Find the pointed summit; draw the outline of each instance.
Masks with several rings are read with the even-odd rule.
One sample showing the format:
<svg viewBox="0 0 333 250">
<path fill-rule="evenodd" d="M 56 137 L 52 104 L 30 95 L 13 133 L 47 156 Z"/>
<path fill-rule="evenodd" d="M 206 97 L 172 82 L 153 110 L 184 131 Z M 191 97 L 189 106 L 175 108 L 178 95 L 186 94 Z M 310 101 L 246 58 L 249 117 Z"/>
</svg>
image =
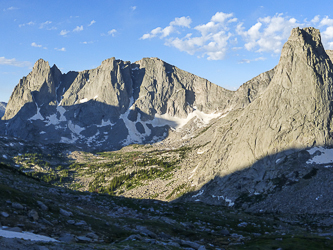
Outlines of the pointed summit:
<svg viewBox="0 0 333 250">
<path fill-rule="evenodd" d="M 274 70 L 274 75 L 268 87 L 263 91 L 261 95 L 241 111 L 237 110 L 231 111 L 214 130 L 225 131 L 216 135 L 211 146 L 211 154 L 207 156 L 208 161 L 202 161 L 207 173 L 218 172 L 223 176 L 250 166 L 259 159 L 286 150 L 333 144 L 331 135 L 332 105 L 332 81 L 333 77 L 332 64 L 322 45 L 319 31 L 313 28 L 302 29 L 294 28 L 289 39 L 284 45 L 279 63 Z M 212 166 L 217 166 L 214 171 Z"/>
<path fill-rule="evenodd" d="M 39 72 L 50 68 L 48 61 L 45 61 L 44 59 L 40 59 L 36 61 L 33 67 L 33 70 L 31 71 Z"/>
</svg>

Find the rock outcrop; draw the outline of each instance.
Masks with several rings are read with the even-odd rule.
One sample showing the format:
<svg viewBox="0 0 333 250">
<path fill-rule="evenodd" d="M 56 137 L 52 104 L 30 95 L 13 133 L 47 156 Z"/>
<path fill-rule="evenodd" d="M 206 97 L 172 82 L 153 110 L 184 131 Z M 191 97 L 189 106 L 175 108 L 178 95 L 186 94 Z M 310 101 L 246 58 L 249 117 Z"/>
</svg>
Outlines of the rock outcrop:
<svg viewBox="0 0 333 250">
<path fill-rule="evenodd" d="M 201 160 L 193 184 L 199 185 L 215 178 L 204 190 L 208 190 L 205 197 L 222 196 L 234 201 L 246 192 L 251 193 L 256 191 L 256 186 L 264 185 L 268 178 L 273 179 L 282 175 L 277 166 L 280 160 L 296 151 L 318 146 L 328 146 L 333 144 L 332 135 L 332 100 L 333 73 L 332 62 L 322 46 L 319 30 L 312 28 L 299 29 L 294 28 L 290 37 L 283 47 L 279 63 L 270 74 L 266 73 L 266 79 L 272 76 L 270 83 L 259 95 L 256 99 L 244 108 L 230 111 L 228 115 L 214 124 L 202 137 L 206 137 L 210 134 L 213 138 Z M 244 171 L 251 166 L 251 171 Z M 247 186 L 245 192 L 241 187 Z"/>
</svg>

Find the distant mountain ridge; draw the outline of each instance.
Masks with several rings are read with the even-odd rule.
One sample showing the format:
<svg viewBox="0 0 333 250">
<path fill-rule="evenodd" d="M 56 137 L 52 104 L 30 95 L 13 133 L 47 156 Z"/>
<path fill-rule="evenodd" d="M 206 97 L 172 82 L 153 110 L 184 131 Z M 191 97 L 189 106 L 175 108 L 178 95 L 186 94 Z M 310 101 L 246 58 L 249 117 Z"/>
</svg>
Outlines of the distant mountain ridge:
<svg viewBox="0 0 333 250">
<path fill-rule="evenodd" d="M 158 141 L 167 137 L 169 128 L 176 129 L 182 126 L 194 118 L 201 126 L 231 109 L 248 105 L 268 84 L 275 70 L 264 73 L 247 83 L 252 91 L 243 91 L 233 92 L 218 86 L 204 79 L 179 69 L 156 58 L 145 58 L 134 63 L 127 62 L 111 58 L 102 62 L 100 66 L 95 69 L 63 74 L 56 66 L 50 67 L 48 63 L 42 59 L 36 62 L 30 74 L 20 80 L 19 84 L 15 87 L 2 120 L 6 121 L 5 134 L 24 139 L 44 143 L 70 143 L 80 146 L 86 150 L 107 149 L 116 149 L 132 143 L 149 143 Z"/>
</svg>

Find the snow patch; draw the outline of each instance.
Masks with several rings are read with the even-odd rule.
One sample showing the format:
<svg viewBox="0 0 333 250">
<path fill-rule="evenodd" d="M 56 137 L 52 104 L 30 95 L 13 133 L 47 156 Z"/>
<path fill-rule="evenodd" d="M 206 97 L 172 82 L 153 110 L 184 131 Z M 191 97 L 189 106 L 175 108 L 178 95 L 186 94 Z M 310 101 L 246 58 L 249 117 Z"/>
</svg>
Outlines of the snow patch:
<svg viewBox="0 0 333 250">
<path fill-rule="evenodd" d="M 195 198 L 202 195 L 204 192 L 204 190 L 201 190 L 201 191 L 197 193 L 197 194 L 192 196 L 192 198 Z"/>
<path fill-rule="evenodd" d="M 218 117 L 222 114 L 220 113 L 215 113 L 207 114 L 199 110 L 194 107 L 195 109 L 192 113 L 188 114 L 189 115 L 185 118 L 174 117 L 166 113 L 161 115 L 159 114 L 155 114 L 155 117 L 152 122 L 151 122 L 153 126 L 161 126 L 168 125 L 172 128 L 176 130 L 176 131 L 180 129 L 185 125 L 192 119 L 196 117 L 197 118 L 205 125 L 206 125 L 213 119 Z"/>
<path fill-rule="evenodd" d="M 58 242 L 58 241 L 52 238 L 42 235 L 35 234 L 28 232 L 21 232 L 23 233 L 10 231 L 0 229 L 0 235 L 1 237 L 10 238 L 17 238 L 27 240 L 37 241 L 52 242 Z"/>
<path fill-rule="evenodd" d="M 57 115 L 57 113 L 51 115 L 47 117 L 46 116 L 47 124 L 44 126 L 57 125 L 62 121 L 67 121 L 65 116 L 64 115 L 65 111 L 66 113 L 66 109 L 63 107 L 59 105 L 58 105 L 56 109 L 59 114 L 60 114 L 60 118 L 58 120 Z"/>
<path fill-rule="evenodd" d="M 59 122 L 60 121 L 67 121 L 65 116 L 64 115 L 65 111 L 66 113 L 66 109 L 65 108 L 61 106 L 57 106 L 57 112 L 61 113 L 60 114 Z"/>
<path fill-rule="evenodd" d="M 55 125 L 59 124 L 59 121 L 56 114 L 52 114 L 52 115 L 45 118 L 49 121 L 48 122 L 45 126 Z"/>
<path fill-rule="evenodd" d="M 45 131 L 41 131 L 40 134 L 45 134 L 46 132 Z"/>
<path fill-rule="evenodd" d="M 32 120 L 44 120 L 44 118 L 41 114 L 40 112 L 40 108 L 37 107 L 37 113 L 29 119 L 27 119 L 31 121 Z"/>
<path fill-rule="evenodd" d="M 78 138 L 79 137 L 76 137 L 72 134 L 71 136 L 73 137 L 70 139 L 66 137 L 61 137 L 60 142 L 61 143 L 71 144 L 76 142 Z"/>
<path fill-rule="evenodd" d="M 215 196 L 219 199 L 218 200 L 222 199 L 223 200 L 227 203 L 228 203 L 228 206 L 231 207 L 235 204 L 234 203 L 231 199 L 226 198 L 228 197 L 220 196 Z"/>
<path fill-rule="evenodd" d="M 70 121 L 68 123 L 68 127 L 71 131 L 73 133 L 78 135 L 84 130 L 86 129 L 84 128 L 83 128 L 78 125 L 76 125 Z"/>
<path fill-rule="evenodd" d="M 141 116 L 139 113 L 138 117 L 138 121 L 139 119 L 144 128 L 145 132 L 144 134 L 139 133 L 136 128 L 135 123 L 136 125 L 136 121 L 132 121 L 128 119 L 128 116 L 131 109 L 129 108 L 124 114 L 120 115 L 120 119 L 122 119 L 128 131 L 128 135 L 126 139 L 123 142 L 123 146 L 125 146 L 134 143 L 142 143 L 146 136 L 148 136 L 151 134 L 151 130 L 148 128 L 147 123 L 151 123 L 151 121 L 149 121 L 145 122 L 141 121 Z M 130 105 L 128 106 L 132 107 L 134 103 L 134 99 L 132 96 L 130 99 Z"/>
<path fill-rule="evenodd" d="M 111 127 L 115 125 L 115 123 L 111 123 L 110 119 L 105 121 L 102 119 L 102 121 L 101 125 L 97 125 L 97 127 L 101 127 L 108 126 L 110 125 Z"/>
<path fill-rule="evenodd" d="M 44 117 L 41 115 L 40 110 L 40 109 L 37 104 L 33 96 L 32 97 L 37 108 L 37 113 L 29 119 L 27 120 L 44 120 Z"/>
<path fill-rule="evenodd" d="M 316 164 L 326 164 L 333 163 L 333 149 L 329 149 L 321 147 L 315 147 L 308 150 L 307 150 L 312 156 L 315 152 L 320 151 L 321 153 L 321 155 L 316 155 L 307 161 L 306 163 L 309 164 L 315 163 Z"/>
<path fill-rule="evenodd" d="M 1 156 L 6 159 L 7 159 L 9 158 L 5 155 Z"/>
</svg>

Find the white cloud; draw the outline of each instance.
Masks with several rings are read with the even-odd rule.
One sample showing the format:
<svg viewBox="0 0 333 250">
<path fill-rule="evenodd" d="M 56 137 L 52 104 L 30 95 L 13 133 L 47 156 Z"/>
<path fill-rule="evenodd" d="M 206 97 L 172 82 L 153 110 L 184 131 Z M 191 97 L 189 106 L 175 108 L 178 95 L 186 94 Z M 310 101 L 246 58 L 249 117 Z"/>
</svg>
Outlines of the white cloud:
<svg viewBox="0 0 333 250">
<path fill-rule="evenodd" d="M 253 25 L 247 32 L 243 26 L 243 23 L 239 23 L 237 26 L 236 32 L 243 37 L 246 43 L 245 43 L 244 47 L 249 51 L 256 49 L 256 52 L 268 52 L 279 53 L 285 41 L 290 35 L 291 30 L 296 27 L 300 25 L 295 18 L 289 18 L 285 17 L 281 14 L 277 14 L 271 18 L 270 16 L 262 18 L 259 18 L 257 23 Z"/>
<path fill-rule="evenodd" d="M 91 44 L 95 42 L 92 41 L 83 41 L 85 42 L 81 42 L 81 44 Z"/>
<path fill-rule="evenodd" d="M 264 57 L 259 57 L 257 58 L 249 60 L 251 59 L 241 59 L 243 60 L 239 61 L 239 64 L 248 63 L 252 62 L 255 61 L 253 62 L 258 61 L 263 61 L 267 59 Z"/>
<path fill-rule="evenodd" d="M 108 35 L 112 35 L 114 37 L 116 32 L 118 31 L 115 29 L 113 29 L 107 32 Z"/>
<path fill-rule="evenodd" d="M 137 6 L 131 6 L 132 11 L 136 10 Z"/>
<path fill-rule="evenodd" d="M 41 23 L 39 28 L 42 29 L 52 23 L 51 21 L 48 21 Z"/>
<path fill-rule="evenodd" d="M 191 29 L 190 25 L 192 21 L 190 17 L 184 17 L 176 18 L 165 27 L 157 27 L 153 29 L 148 33 L 142 35 L 139 40 L 158 38 L 164 40 L 164 45 L 173 47 L 183 52 L 200 57 L 204 57 L 209 60 L 219 60 L 223 59 L 228 51 L 235 53 L 241 49 L 257 53 L 270 53 L 270 57 L 280 53 L 283 45 L 289 37 L 292 29 L 296 27 L 318 26 L 321 30 L 322 41 L 326 49 L 333 49 L 333 20 L 326 16 L 322 18 L 318 15 L 314 16 L 311 21 L 303 20 L 302 23 L 293 17 L 284 16 L 284 14 L 276 14 L 273 16 L 269 16 L 258 18 L 257 22 L 246 28 L 245 25 L 236 18 L 233 13 L 216 12 L 208 22 L 200 24 Z M 265 60 L 265 56 L 252 59 L 244 59 L 239 63 L 249 63 L 255 61 Z"/>
<path fill-rule="evenodd" d="M 314 17 L 311 21 L 311 22 L 316 24 L 317 23 L 320 21 L 320 16 L 318 15 Z"/>
<path fill-rule="evenodd" d="M 4 11 L 9 11 L 16 10 L 19 8 L 12 6 L 10 7 L 9 7 L 5 9 L 2 10 Z"/>
<path fill-rule="evenodd" d="M 97 22 L 94 20 L 92 20 L 88 26 L 90 26 L 94 24 L 95 23 Z"/>
<path fill-rule="evenodd" d="M 190 25 L 192 21 L 190 17 L 183 17 L 185 16 L 179 18 L 175 18 L 175 20 L 171 22 L 170 21 L 170 26 L 178 26 L 190 28 Z"/>
<path fill-rule="evenodd" d="M 67 30 L 61 30 L 61 32 L 59 34 L 63 36 L 65 36 L 69 33 L 71 32 Z"/>
<path fill-rule="evenodd" d="M 177 30 L 176 28 L 177 26 L 182 27 L 190 28 L 190 25 L 192 21 L 190 17 L 182 17 L 178 18 L 175 18 L 175 20 L 170 22 L 168 26 L 162 29 L 161 27 L 158 27 L 154 29 L 149 33 L 144 34 L 140 39 L 143 40 L 153 38 L 160 35 L 160 38 L 164 38 L 168 36 Z"/>
<path fill-rule="evenodd" d="M 233 18 L 233 14 L 229 13 L 217 12 L 211 19 L 208 23 L 199 25 L 193 29 L 200 32 L 200 36 L 195 36 L 191 33 L 189 33 L 182 38 L 171 38 L 167 40 L 165 44 L 169 46 L 173 46 L 181 51 L 184 51 L 193 56 L 196 53 L 200 54 L 200 57 L 207 57 L 207 60 L 221 60 L 224 58 L 228 48 L 229 40 L 233 35 L 229 30 L 230 29 L 229 24 L 238 20 L 235 18 Z M 232 40 L 237 43 L 237 39 Z"/>
<path fill-rule="evenodd" d="M 39 48 L 43 46 L 41 45 L 39 45 L 34 42 L 30 44 L 32 45 L 30 46 L 34 47 L 38 47 Z"/>
<path fill-rule="evenodd" d="M 22 24 L 19 24 L 19 26 L 20 28 L 26 26 L 30 26 L 35 25 L 35 22 L 31 21 L 30 22 Z"/>
<path fill-rule="evenodd" d="M 325 30 L 321 32 L 323 45 L 324 45 L 325 49 L 329 49 L 332 50 L 333 48 L 333 26 L 327 26 Z"/>
<path fill-rule="evenodd" d="M 67 50 L 63 47 L 61 48 L 55 48 L 55 50 L 65 52 Z"/>
<path fill-rule="evenodd" d="M 73 32 L 79 32 L 83 30 L 83 26 L 81 25 L 82 26 L 77 26 L 74 30 L 73 28 Z"/>
<path fill-rule="evenodd" d="M 30 62 L 26 61 L 17 61 L 15 58 L 11 59 L 7 59 L 4 57 L 0 57 L 0 65 L 8 65 L 18 67 L 31 67 L 32 64 Z"/>
<path fill-rule="evenodd" d="M 327 16 L 321 20 L 319 24 L 319 26 L 333 26 L 333 19 L 328 18 L 328 16 Z"/>
<path fill-rule="evenodd" d="M 217 12 L 211 19 L 212 22 L 218 22 L 222 23 L 224 22 L 228 19 L 232 17 L 233 15 L 234 14 L 230 13 Z"/>
</svg>

